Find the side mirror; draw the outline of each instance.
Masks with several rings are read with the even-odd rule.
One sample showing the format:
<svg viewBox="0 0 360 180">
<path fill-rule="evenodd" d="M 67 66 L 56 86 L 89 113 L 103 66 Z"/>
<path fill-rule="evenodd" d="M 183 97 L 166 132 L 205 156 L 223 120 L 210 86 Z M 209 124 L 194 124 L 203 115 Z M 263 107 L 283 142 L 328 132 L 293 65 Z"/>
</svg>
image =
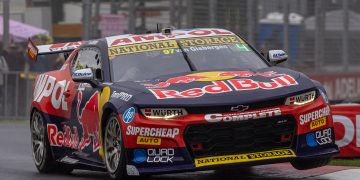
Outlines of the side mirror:
<svg viewBox="0 0 360 180">
<path fill-rule="evenodd" d="M 91 84 L 93 86 L 98 84 L 96 80 L 95 79 L 94 74 L 91 68 L 84 68 L 86 69 L 75 70 L 72 74 L 72 78 L 74 82 L 87 83 Z"/>
<path fill-rule="evenodd" d="M 268 54 L 268 60 L 271 64 L 275 65 L 283 62 L 287 60 L 288 58 L 287 52 L 286 54 L 283 50 L 270 50 Z"/>
</svg>

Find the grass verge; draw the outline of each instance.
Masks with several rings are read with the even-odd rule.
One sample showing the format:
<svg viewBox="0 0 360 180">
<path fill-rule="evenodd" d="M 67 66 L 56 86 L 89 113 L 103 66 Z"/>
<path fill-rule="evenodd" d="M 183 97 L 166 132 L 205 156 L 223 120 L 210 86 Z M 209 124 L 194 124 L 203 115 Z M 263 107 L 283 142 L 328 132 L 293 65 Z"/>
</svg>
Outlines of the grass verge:
<svg viewBox="0 0 360 180">
<path fill-rule="evenodd" d="M 343 159 L 335 158 L 337 159 L 333 159 L 330 163 L 330 165 L 343 166 L 353 166 L 360 167 L 360 158 L 356 159 Z"/>
</svg>

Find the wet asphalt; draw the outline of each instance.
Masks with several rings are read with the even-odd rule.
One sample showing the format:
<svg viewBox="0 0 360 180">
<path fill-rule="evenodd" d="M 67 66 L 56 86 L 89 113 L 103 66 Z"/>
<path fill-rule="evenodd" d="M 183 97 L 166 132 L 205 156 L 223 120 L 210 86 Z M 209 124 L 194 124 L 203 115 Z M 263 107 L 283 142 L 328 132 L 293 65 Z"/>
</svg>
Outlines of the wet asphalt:
<svg viewBox="0 0 360 180">
<path fill-rule="evenodd" d="M 100 172 L 95 172 L 80 170 L 76 170 L 69 175 L 53 174 L 42 174 L 38 173 L 34 164 L 31 154 L 30 135 L 30 131 L 27 123 L 0 123 L 0 180 L 45 180 L 49 179 L 54 180 L 74 180 L 97 179 L 109 179 L 106 173 Z M 328 166 L 312 170 L 302 171 L 295 170 L 287 163 L 253 167 L 250 169 L 242 170 L 238 172 L 218 172 L 210 171 L 162 175 L 152 176 L 149 180 L 277 180 L 300 179 L 323 180 L 333 180 L 337 179 L 352 180 L 360 179 L 360 169 L 356 169 L 349 167 Z"/>
</svg>

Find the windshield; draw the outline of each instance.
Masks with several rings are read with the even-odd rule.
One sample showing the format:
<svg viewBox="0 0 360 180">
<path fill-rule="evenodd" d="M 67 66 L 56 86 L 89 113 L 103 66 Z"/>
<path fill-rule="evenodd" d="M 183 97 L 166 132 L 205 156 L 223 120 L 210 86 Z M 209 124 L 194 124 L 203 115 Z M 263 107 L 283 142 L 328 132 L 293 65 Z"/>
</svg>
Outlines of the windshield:
<svg viewBox="0 0 360 180">
<path fill-rule="evenodd" d="M 168 40 L 118 46 L 109 48 L 109 55 L 111 63 L 111 69 L 114 81 L 139 80 L 151 79 L 162 75 L 186 72 L 191 72 L 191 70 L 206 71 L 224 69 L 249 69 L 253 70 L 269 67 L 243 40 L 233 34 L 232 36 L 217 36 L 205 37 L 189 38 L 174 40 Z M 185 58 L 187 55 L 189 63 Z M 194 67 L 190 68 L 190 63 Z M 178 45 L 182 46 L 181 50 Z"/>
</svg>

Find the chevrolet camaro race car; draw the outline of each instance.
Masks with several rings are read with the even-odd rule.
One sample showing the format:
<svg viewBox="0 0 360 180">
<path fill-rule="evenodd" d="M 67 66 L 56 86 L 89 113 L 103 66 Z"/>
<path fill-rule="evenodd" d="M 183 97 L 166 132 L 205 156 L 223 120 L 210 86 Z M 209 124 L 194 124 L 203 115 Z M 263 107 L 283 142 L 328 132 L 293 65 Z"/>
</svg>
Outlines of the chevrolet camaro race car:
<svg viewBox="0 0 360 180">
<path fill-rule="evenodd" d="M 322 86 L 301 73 L 275 66 L 287 59 L 287 54 L 280 50 L 270 50 L 265 58 L 243 39 L 231 32 L 223 29 L 189 29 L 179 30 L 165 29 L 160 33 L 136 35 L 130 34 L 83 42 L 75 42 L 36 46 L 30 40 L 28 46 L 28 56 L 35 61 L 39 56 L 50 54 L 69 54 L 61 69 L 38 75 L 35 81 L 30 121 L 32 149 L 34 161 L 39 172 L 70 172 L 74 169 L 83 169 L 107 171 L 112 178 L 120 179 L 133 176 L 190 171 L 226 169 L 282 162 L 290 162 L 296 169 L 308 169 L 326 165 L 332 156 L 340 152 L 334 142 L 333 122 L 326 93 Z"/>
</svg>

